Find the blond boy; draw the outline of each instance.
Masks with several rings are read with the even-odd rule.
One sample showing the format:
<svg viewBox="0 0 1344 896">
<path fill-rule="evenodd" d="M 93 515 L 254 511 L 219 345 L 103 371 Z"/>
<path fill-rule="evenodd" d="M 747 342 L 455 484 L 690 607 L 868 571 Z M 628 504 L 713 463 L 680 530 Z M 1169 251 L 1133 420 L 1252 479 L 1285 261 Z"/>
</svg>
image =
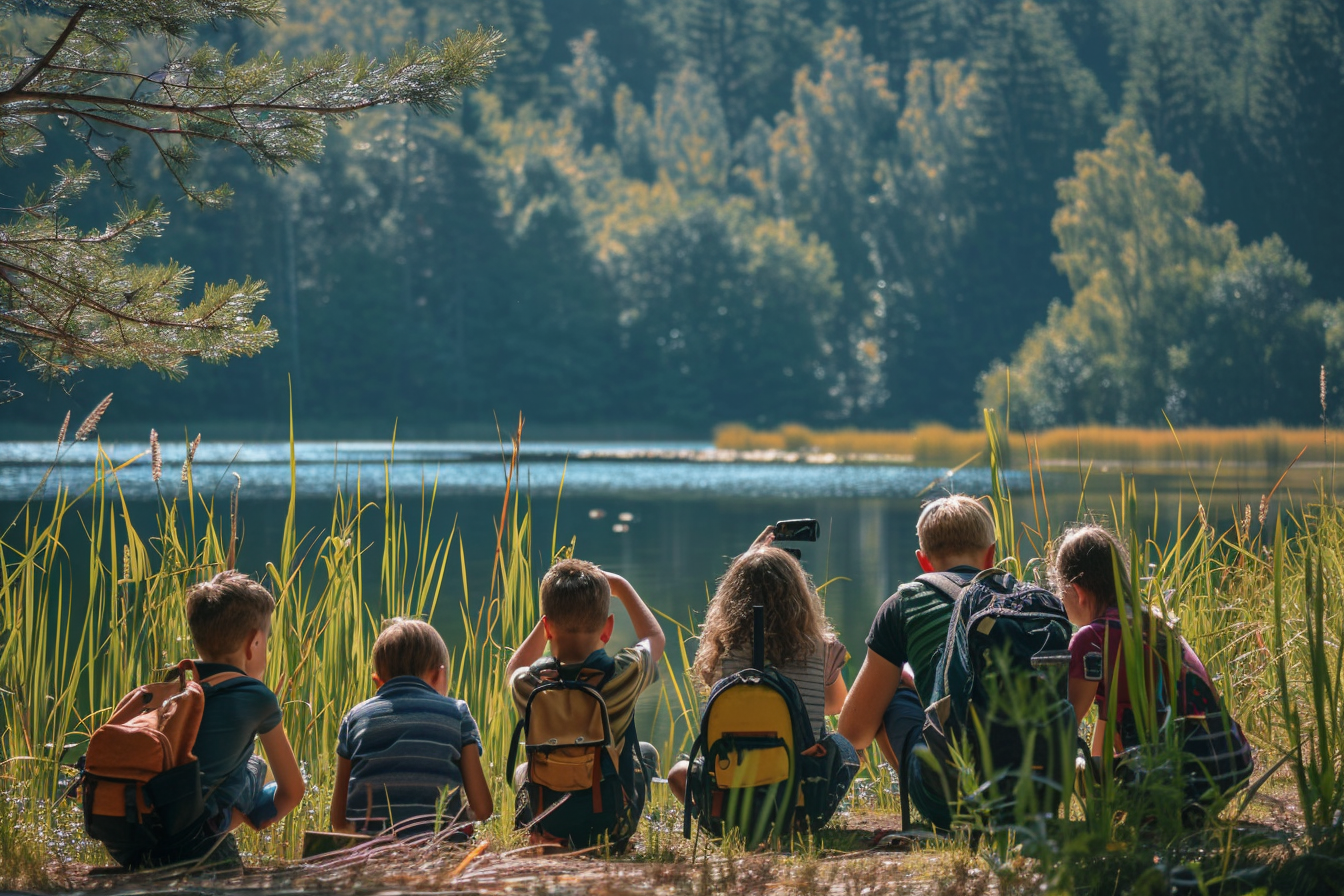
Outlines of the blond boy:
<svg viewBox="0 0 1344 896">
<path fill-rule="evenodd" d="M 923 745 L 924 704 L 933 680 L 935 654 L 945 643 L 953 605 L 947 596 L 921 581 L 905 583 L 879 609 L 868 636 L 866 658 L 841 711 L 838 730 L 860 752 L 875 740 L 892 767 L 905 766 L 910 800 L 927 820 L 940 829 L 951 827 L 950 809 L 936 789 L 925 785 L 923 763 L 913 760 L 915 750 Z M 926 504 L 917 522 L 917 560 L 924 573 L 945 572 L 968 583 L 979 572 L 995 565 L 995 534 L 993 520 L 983 505 L 967 495 L 952 495 Z"/>
</svg>

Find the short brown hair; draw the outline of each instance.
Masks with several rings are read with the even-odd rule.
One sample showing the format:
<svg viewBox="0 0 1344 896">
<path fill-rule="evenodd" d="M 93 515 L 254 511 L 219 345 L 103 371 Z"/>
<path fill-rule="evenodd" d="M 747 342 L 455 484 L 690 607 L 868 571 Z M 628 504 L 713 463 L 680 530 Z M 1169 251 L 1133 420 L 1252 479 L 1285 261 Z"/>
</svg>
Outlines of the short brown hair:
<svg viewBox="0 0 1344 896">
<path fill-rule="evenodd" d="M 953 557 L 975 551 L 984 551 L 996 544 L 993 519 L 982 503 L 967 495 L 953 494 L 927 503 L 922 509 L 916 527 L 920 548 L 925 555 L 940 558 Z"/>
<path fill-rule="evenodd" d="M 397 617 L 386 620 L 373 648 L 372 661 L 375 672 L 384 683 L 400 676 L 420 676 L 447 664 L 448 650 L 442 637 L 431 625 L 422 621 Z"/>
<path fill-rule="evenodd" d="M 610 613 L 610 584 L 598 566 L 590 562 L 577 559 L 567 559 L 556 563 L 546 574 L 541 583 L 540 590 L 541 611 L 553 627 L 566 632 L 585 633 L 601 631 Z"/>
<path fill-rule="evenodd" d="M 235 570 L 228 570 L 217 574 L 208 581 L 196 584 L 187 591 L 186 614 L 193 641 L 203 659 L 225 656 L 241 648 L 252 633 L 266 627 L 275 606 L 275 600 L 267 589 L 246 575 Z"/>
</svg>

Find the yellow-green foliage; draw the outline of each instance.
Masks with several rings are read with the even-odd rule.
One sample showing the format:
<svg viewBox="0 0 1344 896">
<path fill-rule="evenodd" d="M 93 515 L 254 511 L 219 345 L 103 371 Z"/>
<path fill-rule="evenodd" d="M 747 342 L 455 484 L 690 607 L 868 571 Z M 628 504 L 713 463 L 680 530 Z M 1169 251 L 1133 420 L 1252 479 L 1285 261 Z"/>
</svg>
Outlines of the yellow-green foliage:
<svg viewBox="0 0 1344 896">
<path fill-rule="evenodd" d="M 1022 466 L 1039 461 L 1044 465 L 1118 463 L 1141 469 L 1183 464 L 1264 466 L 1273 469 L 1283 469 L 1305 449 L 1299 464 L 1331 463 L 1344 430 L 1301 429 L 1270 426 L 1234 428 L 1158 429 L 1093 425 L 1057 428 L 1011 436 L 1012 458 Z M 828 452 L 843 455 L 885 455 L 918 464 L 955 464 L 979 456 L 979 464 L 987 460 L 987 441 L 983 430 L 956 430 L 941 424 L 926 424 L 904 432 L 848 429 L 821 431 L 790 423 L 773 430 L 755 430 L 741 423 L 720 425 L 715 432 L 715 446 L 724 449 Z"/>
</svg>

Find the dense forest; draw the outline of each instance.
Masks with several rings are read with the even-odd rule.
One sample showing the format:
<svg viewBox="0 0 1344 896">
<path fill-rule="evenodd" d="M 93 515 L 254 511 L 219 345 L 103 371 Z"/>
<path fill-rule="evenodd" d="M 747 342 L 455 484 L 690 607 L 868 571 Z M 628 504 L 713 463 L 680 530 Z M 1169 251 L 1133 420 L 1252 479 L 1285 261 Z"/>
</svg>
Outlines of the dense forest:
<svg viewBox="0 0 1344 896">
<path fill-rule="evenodd" d="M 1344 6 L 1333 0 L 289 0 L 280 25 L 225 24 L 202 38 L 241 55 L 315 53 L 336 44 L 384 57 L 402 45 L 489 25 L 508 38 L 499 68 L 453 117 L 379 111 L 334 128 L 323 160 L 280 174 L 255 169 L 243 153 L 210 149 L 195 177 L 233 187 L 231 208 L 206 212 L 183 200 L 169 170 L 132 141 L 133 194 L 168 199 L 172 224 L 137 257 L 189 263 L 203 283 L 264 278 L 279 345 L 221 368 L 196 364 L 180 383 L 141 370 L 81 370 L 62 383 L 38 381 L 12 352 L 0 361 L 0 376 L 24 395 L 0 408 L 0 419 L 48 423 L 115 390 L 121 419 L 153 422 L 171 408 L 190 408 L 201 422 L 284 419 L 292 380 L 296 416 L 354 435 L 386 435 L 395 416 L 432 428 L 515 416 L 553 425 L 647 426 L 698 435 L 722 421 L 899 427 L 923 421 L 972 422 L 981 403 L 1012 403 L 1015 424 L 1192 423 L 1319 422 L 1344 369 Z M 11 206 L 60 159 L 87 151 L 56 139 L 48 153 L 0 172 L 0 189 Z M 102 212 L 120 198 L 104 177 Z M 146 48 L 145 58 L 172 57 L 172 47 Z"/>
</svg>

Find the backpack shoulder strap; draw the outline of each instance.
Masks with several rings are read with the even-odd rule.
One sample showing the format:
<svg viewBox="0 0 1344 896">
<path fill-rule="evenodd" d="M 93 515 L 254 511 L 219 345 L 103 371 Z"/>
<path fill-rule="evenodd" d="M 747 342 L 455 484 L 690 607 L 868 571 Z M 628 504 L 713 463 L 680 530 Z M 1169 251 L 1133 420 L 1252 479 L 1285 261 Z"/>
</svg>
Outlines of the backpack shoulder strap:
<svg viewBox="0 0 1344 896">
<path fill-rule="evenodd" d="M 927 586 L 949 602 L 955 603 L 963 593 L 975 580 L 965 581 L 960 577 L 948 572 L 933 572 L 923 574 L 917 577 L 915 581 Z"/>
<path fill-rule="evenodd" d="M 214 675 L 198 680 L 202 687 L 207 686 L 213 688 L 228 681 L 246 677 L 242 673 L 236 672 L 221 672 Z"/>
</svg>

